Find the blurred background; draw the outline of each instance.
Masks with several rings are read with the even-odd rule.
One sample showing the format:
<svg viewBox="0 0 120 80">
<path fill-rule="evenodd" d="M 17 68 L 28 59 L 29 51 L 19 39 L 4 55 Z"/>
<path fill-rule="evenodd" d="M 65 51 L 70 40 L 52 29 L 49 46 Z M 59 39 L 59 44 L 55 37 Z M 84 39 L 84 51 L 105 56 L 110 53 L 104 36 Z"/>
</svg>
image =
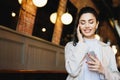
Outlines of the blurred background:
<svg viewBox="0 0 120 80">
<path fill-rule="evenodd" d="M 96 38 L 106 43 L 111 46 L 116 56 L 116 58 L 118 65 L 118 69 L 120 66 L 120 0 L 1 0 L 0 5 L 0 11 L 1 9 L 0 16 L 0 25 L 1 30 L 5 28 L 6 31 L 6 29 L 10 31 L 15 32 L 15 34 L 20 34 L 28 37 L 32 37 L 33 38 L 31 41 L 34 39 L 38 39 L 34 41 L 38 42 L 36 41 L 38 40 L 42 40 L 42 43 L 41 42 L 39 46 L 42 45 L 43 49 L 44 47 L 43 43 L 47 44 L 45 47 L 50 44 L 50 46 L 52 45 L 59 46 L 60 48 L 59 50 L 56 49 L 55 52 L 58 53 L 64 53 L 61 49 L 64 50 L 64 46 L 65 46 L 67 42 L 71 41 L 73 37 L 73 32 L 75 27 L 75 23 L 77 18 L 78 13 L 82 7 L 86 6 L 90 6 L 92 7 L 98 12 L 100 20 L 100 24 L 96 35 Z M 0 38 L 1 44 L 8 46 L 7 43 L 3 44 L 4 40 L 6 40 L 7 36 L 11 40 L 19 41 L 21 38 L 18 40 L 17 39 L 14 35 L 5 34 L 1 32 L 1 36 Z M 31 51 L 29 51 L 31 48 L 24 51 L 24 49 L 22 49 L 27 47 L 22 47 L 21 50 L 23 50 L 20 54 L 27 53 L 32 53 Z M 7 54 L 10 51 L 6 52 L 4 51 L 7 51 L 2 49 L 6 49 L 3 46 L 0 46 L 1 50 L 0 54 L 1 53 Z M 63 54 L 61 58 L 60 56 L 60 64 L 63 64 L 62 70 L 64 65 L 64 61 L 63 59 L 64 55 Z M 27 57 L 22 57 L 21 60 L 21 63 L 19 64 L 23 64 L 22 62 L 24 62 L 23 59 Z M 37 46 L 36 50 L 39 48 L 37 44 L 39 43 L 35 43 Z M 4 69 L 6 67 L 4 66 L 0 69 Z M 27 40 L 24 44 L 28 44 Z M 33 50 L 33 53 L 38 53 L 36 52 Z M 48 47 L 47 49 L 48 51 L 50 47 Z M 3 63 L 0 63 L 0 65 L 3 65 Z M 61 69 L 61 68 L 57 68 L 58 70 Z M 10 52 L 13 53 L 14 53 L 14 51 Z M 1 60 L 2 62 L 2 58 L 1 56 Z M 24 41 L 25 39 L 21 40 Z M 57 51 L 61 51 L 60 52 L 57 52 Z M 36 67 L 33 68 L 34 69 L 35 68 L 36 70 Z M 4 39 L 1 39 L 3 38 L 4 36 Z M 7 46 L 6 50 L 8 48 Z M 31 60 L 33 59 L 31 58 L 30 58 Z M 39 69 L 38 66 L 37 69 Z M 31 69 L 33 69 L 32 68 L 28 68 Z M 14 46 L 13 49 L 15 48 Z M 38 51 L 40 54 L 39 50 Z"/>
<path fill-rule="evenodd" d="M 76 19 L 77 13 L 81 7 L 86 6 L 92 5 L 95 9 L 96 8 L 100 15 L 100 18 L 101 22 L 108 22 L 111 24 L 107 26 L 113 27 L 114 26 L 116 25 L 112 22 L 115 21 L 120 21 L 120 1 L 118 0 L 90 0 L 87 4 L 87 1 L 77 0 L 68 0 L 66 6 L 66 8 L 64 12 L 68 12 L 72 15 L 72 19 L 73 18 L 71 23 L 66 25 L 63 24 L 60 41 L 60 45 L 62 45 L 64 46 L 67 42 L 71 40 L 74 28 L 75 21 Z M 50 18 L 51 14 L 57 12 L 58 10 L 60 0 L 48 0 L 44 7 L 37 7 L 36 13 L 35 14 L 35 18 L 33 26 L 34 26 L 33 28 L 32 35 L 37 37 L 42 38 L 48 41 L 52 41 L 52 37 L 54 29 L 55 23 L 52 23 L 50 20 Z M 14 30 L 16 30 L 19 18 L 19 15 L 21 7 L 21 2 L 20 4 L 18 0 L 9 1 L 11 0 L 2 0 L 0 4 L 0 11 L 1 9 L 0 16 L 0 25 L 4 25 L 6 27 L 10 28 Z M 118 40 L 120 40 L 119 37 L 119 31 L 115 30 L 116 31 L 112 30 L 114 33 L 116 37 L 118 37 L 117 41 Z M 105 37 L 106 35 L 105 36 L 101 34 L 101 35 Z M 30 14 L 29 11 L 28 14 Z M 106 38 L 105 42 L 107 40 Z M 103 32 L 102 30 L 101 32 Z M 44 30 L 46 31 L 43 31 Z M 120 46 L 120 43 L 119 44 Z"/>
<path fill-rule="evenodd" d="M 57 12 L 60 0 L 48 0 L 45 6 L 43 7 L 38 7 L 37 10 L 35 18 L 34 26 L 32 34 L 34 36 L 42 38 L 46 40 L 51 41 L 52 39 L 52 35 L 54 30 L 54 26 L 55 24 L 50 21 L 50 16 L 52 13 Z M 21 5 L 18 0 L 12 0 L 14 1 L 6 0 L 2 0 L 0 4 L 0 11 L 1 9 L 0 16 L 0 25 L 3 25 L 14 30 L 16 30 L 17 24 L 19 18 L 19 14 L 21 6 Z M 120 1 L 118 0 L 90 0 L 94 6 L 99 11 L 101 23 L 103 21 L 113 20 L 115 20 L 119 21 L 120 15 Z M 73 19 L 71 23 L 67 25 L 63 25 L 62 35 L 60 43 L 61 45 L 65 45 L 66 42 L 72 37 L 74 26 L 75 21 L 77 13 L 77 12 L 78 7 L 79 9 L 83 6 L 88 6 L 92 4 L 89 4 L 85 1 L 79 0 L 68 0 L 66 5 L 66 9 L 65 12 L 67 12 L 67 11 L 72 15 Z M 47 30 L 46 31 L 42 31 L 43 28 Z M 114 25 L 109 25 L 112 26 Z"/>
</svg>

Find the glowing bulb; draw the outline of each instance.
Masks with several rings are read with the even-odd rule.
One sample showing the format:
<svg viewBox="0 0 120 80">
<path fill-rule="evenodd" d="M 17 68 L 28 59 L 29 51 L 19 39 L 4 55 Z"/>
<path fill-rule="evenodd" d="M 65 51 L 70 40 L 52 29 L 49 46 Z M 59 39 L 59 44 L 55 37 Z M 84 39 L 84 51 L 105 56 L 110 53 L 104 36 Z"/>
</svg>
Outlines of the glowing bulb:
<svg viewBox="0 0 120 80">
<path fill-rule="evenodd" d="M 22 0 L 18 0 L 19 4 L 23 3 L 22 2 Z"/>
<path fill-rule="evenodd" d="M 95 39 L 100 40 L 100 37 L 97 33 L 95 36 Z"/>
<path fill-rule="evenodd" d="M 57 13 L 55 12 L 51 14 L 50 16 L 50 20 L 53 24 L 54 23 L 56 22 L 57 14 Z"/>
<path fill-rule="evenodd" d="M 12 17 L 15 17 L 17 15 L 15 14 L 17 13 L 13 12 L 11 13 Z"/>
<path fill-rule="evenodd" d="M 46 32 L 46 28 L 42 28 L 42 32 Z"/>
<path fill-rule="evenodd" d="M 117 53 L 117 49 L 115 45 L 112 45 L 113 52 L 116 54 Z"/>
<path fill-rule="evenodd" d="M 63 24 L 68 25 L 71 23 L 73 19 L 72 15 L 68 13 L 64 13 L 61 17 L 61 20 Z"/>
<path fill-rule="evenodd" d="M 43 7 L 47 4 L 47 0 L 33 0 L 33 4 L 37 6 L 38 7 Z"/>
</svg>

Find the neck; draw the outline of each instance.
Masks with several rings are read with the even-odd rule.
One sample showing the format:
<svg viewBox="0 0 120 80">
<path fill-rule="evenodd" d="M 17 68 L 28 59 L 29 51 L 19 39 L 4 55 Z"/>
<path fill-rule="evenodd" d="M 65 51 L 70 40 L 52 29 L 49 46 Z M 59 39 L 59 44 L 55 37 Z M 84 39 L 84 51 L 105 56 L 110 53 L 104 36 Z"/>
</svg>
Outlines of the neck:
<svg viewBox="0 0 120 80">
<path fill-rule="evenodd" d="M 94 39 L 95 37 L 95 35 L 91 36 L 88 37 L 84 36 L 84 38 L 89 39 Z"/>
</svg>

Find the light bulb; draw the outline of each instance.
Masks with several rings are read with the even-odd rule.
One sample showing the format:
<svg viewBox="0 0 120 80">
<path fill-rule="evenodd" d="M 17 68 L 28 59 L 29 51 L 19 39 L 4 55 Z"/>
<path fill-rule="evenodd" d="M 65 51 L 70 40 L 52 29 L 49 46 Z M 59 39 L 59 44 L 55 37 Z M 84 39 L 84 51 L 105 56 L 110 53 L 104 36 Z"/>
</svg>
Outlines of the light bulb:
<svg viewBox="0 0 120 80">
<path fill-rule="evenodd" d="M 50 20 L 53 24 L 54 23 L 56 22 L 57 14 L 57 13 L 55 12 L 51 14 L 50 16 Z"/>
<path fill-rule="evenodd" d="M 61 20 L 63 24 L 68 25 L 72 22 L 73 18 L 71 14 L 67 12 L 68 13 L 64 13 L 61 17 Z"/>
<path fill-rule="evenodd" d="M 47 4 L 47 0 L 33 0 L 33 4 L 37 6 L 38 7 L 43 7 Z"/>
</svg>

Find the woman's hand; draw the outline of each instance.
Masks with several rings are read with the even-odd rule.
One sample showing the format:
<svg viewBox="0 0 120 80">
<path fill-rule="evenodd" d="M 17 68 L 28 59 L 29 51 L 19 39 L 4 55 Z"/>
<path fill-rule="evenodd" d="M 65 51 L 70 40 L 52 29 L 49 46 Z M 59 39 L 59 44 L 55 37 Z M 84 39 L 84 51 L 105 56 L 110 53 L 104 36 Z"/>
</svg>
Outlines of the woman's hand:
<svg viewBox="0 0 120 80">
<path fill-rule="evenodd" d="M 77 34 L 78 40 L 79 42 L 83 42 L 83 38 L 81 33 L 80 32 L 79 25 L 77 28 Z"/>
<path fill-rule="evenodd" d="M 86 62 L 88 65 L 88 67 L 90 71 L 94 71 L 100 73 L 104 75 L 104 68 L 99 60 L 95 55 L 95 57 L 89 54 L 90 55 L 88 55 L 90 59 L 93 59 L 91 60 Z"/>
</svg>

